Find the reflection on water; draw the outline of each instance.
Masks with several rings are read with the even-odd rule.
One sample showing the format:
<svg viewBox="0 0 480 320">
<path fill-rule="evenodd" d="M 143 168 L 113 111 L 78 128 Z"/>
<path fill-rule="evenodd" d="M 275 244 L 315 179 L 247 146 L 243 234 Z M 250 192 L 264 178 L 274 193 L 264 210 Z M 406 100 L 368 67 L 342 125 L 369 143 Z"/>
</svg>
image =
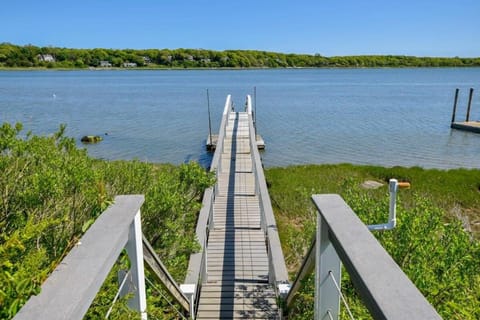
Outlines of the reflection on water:
<svg viewBox="0 0 480 320">
<path fill-rule="evenodd" d="M 253 93 L 253 86 L 257 87 L 257 124 L 259 132 L 265 140 L 267 149 L 262 155 L 265 166 L 282 166 L 294 164 L 347 162 L 361 164 L 396 165 L 444 168 L 467 167 L 480 168 L 480 135 L 452 130 L 449 127 L 454 91 L 457 87 L 461 89 L 457 118 L 464 118 L 469 88 L 479 84 L 480 68 L 448 69 L 344 69 L 189 71 L 62 71 L 0 72 L 0 121 L 23 122 L 25 128 L 39 134 L 52 134 L 62 122 L 67 124 L 67 134 L 78 139 L 85 134 L 103 135 L 105 139 L 99 144 L 86 146 L 92 156 L 108 159 L 138 159 L 147 161 L 179 163 L 192 160 L 208 165 L 211 159 L 204 146 L 208 130 L 206 89 L 210 89 L 210 100 L 213 130 L 217 132 L 226 94 L 232 94 L 236 105 L 241 109 L 245 100 L 245 95 Z M 480 98 L 475 95 L 470 119 L 480 119 Z"/>
</svg>

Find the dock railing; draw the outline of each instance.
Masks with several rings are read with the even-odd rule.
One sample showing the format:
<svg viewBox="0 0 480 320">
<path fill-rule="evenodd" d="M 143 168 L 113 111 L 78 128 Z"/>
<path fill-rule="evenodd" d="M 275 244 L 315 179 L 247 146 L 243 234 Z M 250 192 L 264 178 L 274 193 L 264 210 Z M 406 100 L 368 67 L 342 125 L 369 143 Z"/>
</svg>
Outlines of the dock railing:
<svg viewBox="0 0 480 320">
<path fill-rule="evenodd" d="M 226 134 L 226 130 L 231 111 L 233 110 L 233 102 L 230 95 L 228 95 L 225 104 L 218 136 L 216 150 L 213 157 L 210 171 L 214 171 L 218 173 L 221 171 L 221 157 L 224 150 L 224 139 Z"/>
<path fill-rule="evenodd" d="M 208 236 L 209 230 L 213 228 L 214 224 L 213 217 L 213 206 L 216 194 L 218 188 L 215 185 L 205 190 L 202 202 L 203 205 L 200 211 L 196 228 L 196 236 L 201 248 L 199 252 L 191 255 L 189 262 L 187 274 L 184 284 L 181 285 L 182 292 L 186 295 L 190 302 L 190 315 L 195 315 L 200 292 L 202 285 L 208 278 L 207 268 L 208 264 L 207 247 Z M 221 157 L 224 150 L 224 138 L 226 134 L 226 129 L 230 115 L 233 109 L 233 102 L 230 95 L 227 95 L 221 122 L 217 144 L 210 168 L 210 172 L 215 172 L 218 178 L 221 168 Z"/>
<path fill-rule="evenodd" d="M 374 319 L 442 319 L 436 311 L 380 244 L 358 217 L 339 195 L 331 194 L 311 196 L 318 211 L 316 239 L 310 249 L 286 299 L 287 308 L 293 304 L 297 293 L 301 286 L 302 281 L 315 267 L 315 319 L 339 319 L 341 291 L 340 293 L 341 264 L 343 264 L 364 303 Z"/>
<path fill-rule="evenodd" d="M 144 195 L 132 195 L 130 196 L 117 196 L 113 205 L 103 212 L 75 246 L 57 267 L 43 285 L 39 295 L 31 297 L 19 312 L 14 319 L 82 319 L 121 252 L 125 248 L 130 259 L 131 267 L 130 273 L 133 279 L 134 294 L 129 303 L 130 307 L 140 312 L 142 319 L 146 319 L 146 298 L 144 272 L 140 208 L 144 201 Z"/>
<path fill-rule="evenodd" d="M 247 97 L 247 111 L 249 119 L 250 141 L 250 146 L 252 157 L 253 170 L 255 175 L 255 183 L 256 193 L 259 198 L 261 218 L 261 226 L 265 234 L 267 245 L 269 264 L 269 282 L 274 286 L 277 296 L 286 296 L 290 287 L 288 275 L 277 227 L 263 170 L 262 163 L 258 149 L 256 139 L 256 133 L 253 123 L 251 98 L 249 94 Z"/>
<path fill-rule="evenodd" d="M 144 260 L 154 276 L 160 281 L 169 294 L 182 308 L 184 314 L 188 313 L 190 309 L 189 301 L 162 263 L 149 243 L 142 233 L 140 208 L 144 201 L 144 195 L 123 195 L 115 197 L 113 204 L 102 213 L 68 254 L 55 269 L 42 286 L 40 294 L 36 296 L 32 296 L 17 314 L 14 319 L 20 320 L 41 319 L 83 319 L 91 304 L 122 251 L 125 248 L 130 261 L 131 269 L 124 276 L 117 295 L 132 294 L 128 302 L 129 307 L 139 312 L 142 319 L 147 319 L 147 310 L 144 265 Z"/>
</svg>

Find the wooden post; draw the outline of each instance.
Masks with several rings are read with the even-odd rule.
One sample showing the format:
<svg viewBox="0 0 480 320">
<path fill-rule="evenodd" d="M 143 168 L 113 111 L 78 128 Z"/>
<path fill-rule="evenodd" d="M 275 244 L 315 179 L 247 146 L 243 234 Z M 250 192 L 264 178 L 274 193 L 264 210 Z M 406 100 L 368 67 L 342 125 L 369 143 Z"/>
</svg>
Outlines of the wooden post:
<svg viewBox="0 0 480 320">
<path fill-rule="evenodd" d="M 142 236 L 140 209 L 135 216 L 130 228 L 127 243 L 125 247 L 131 263 L 131 270 L 133 281 L 134 294 L 128 301 L 128 306 L 133 309 L 139 311 L 142 320 L 147 320 L 147 306 L 145 282 L 144 269 L 144 260 Z"/>
<path fill-rule="evenodd" d="M 328 313 L 330 313 L 332 319 L 339 319 L 340 311 L 340 294 L 333 281 L 330 277 L 332 276 L 339 284 L 341 279 L 341 262 L 334 246 L 329 237 L 329 228 L 326 222 L 322 217 L 321 212 L 317 212 L 316 250 L 316 255 L 315 264 L 316 268 L 315 277 L 315 296 L 314 319 L 320 320 L 329 318 Z"/>
<path fill-rule="evenodd" d="M 469 98 L 466 117 L 466 122 L 468 122 L 469 121 L 471 105 L 473 94 L 474 89 L 472 88 L 470 88 Z"/>
<path fill-rule="evenodd" d="M 456 112 L 457 105 L 458 99 L 459 89 L 457 88 L 455 92 L 455 94 L 453 110 L 451 123 L 454 123 L 455 122 Z"/>
</svg>

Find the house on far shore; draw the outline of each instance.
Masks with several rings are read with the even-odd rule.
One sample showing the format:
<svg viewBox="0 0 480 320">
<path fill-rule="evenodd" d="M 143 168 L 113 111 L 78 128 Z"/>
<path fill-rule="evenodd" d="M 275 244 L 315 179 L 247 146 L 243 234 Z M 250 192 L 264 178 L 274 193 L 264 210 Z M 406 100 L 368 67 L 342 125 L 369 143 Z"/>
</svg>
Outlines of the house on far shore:
<svg viewBox="0 0 480 320">
<path fill-rule="evenodd" d="M 132 68 L 137 67 L 137 63 L 128 62 L 124 62 L 126 63 L 123 63 L 123 67 L 128 68 Z"/>
<path fill-rule="evenodd" d="M 50 62 L 55 62 L 55 58 L 50 54 L 39 54 L 38 53 L 37 58 L 39 61 Z"/>
<path fill-rule="evenodd" d="M 108 61 L 100 61 L 100 67 L 107 68 L 112 67 L 112 64 Z"/>
</svg>

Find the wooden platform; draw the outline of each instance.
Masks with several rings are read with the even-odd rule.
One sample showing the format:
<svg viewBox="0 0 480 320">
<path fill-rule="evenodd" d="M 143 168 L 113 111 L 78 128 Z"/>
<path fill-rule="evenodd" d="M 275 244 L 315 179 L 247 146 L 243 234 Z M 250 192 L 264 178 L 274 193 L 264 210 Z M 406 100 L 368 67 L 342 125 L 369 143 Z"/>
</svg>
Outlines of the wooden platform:
<svg viewBox="0 0 480 320">
<path fill-rule="evenodd" d="M 218 134 L 212 134 L 211 138 L 210 140 L 210 135 L 207 136 L 206 143 L 206 149 L 209 151 L 215 151 L 218 140 Z M 256 136 L 257 148 L 260 150 L 264 150 L 265 148 L 265 142 L 261 135 L 257 134 Z"/>
<path fill-rule="evenodd" d="M 210 230 L 207 245 L 207 281 L 203 284 L 200 295 L 197 319 L 279 319 L 279 311 L 276 301 L 274 290 L 269 283 L 269 264 L 264 231 L 261 228 L 260 204 L 256 190 L 249 139 L 248 120 L 248 115 L 243 112 L 236 113 L 232 112 L 228 121 L 224 143 L 224 148 L 220 161 L 220 171 L 217 178 L 217 193 L 213 206 L 213 230 Z"/>
<path fill-rule="evenodd" d="M 467 122 L 452 122 L 451 124 L 451 128 L 452 128 L 465 131 L 477 133 L 480 133 L 480 121 L 469 121 Z"/>
</svg>

